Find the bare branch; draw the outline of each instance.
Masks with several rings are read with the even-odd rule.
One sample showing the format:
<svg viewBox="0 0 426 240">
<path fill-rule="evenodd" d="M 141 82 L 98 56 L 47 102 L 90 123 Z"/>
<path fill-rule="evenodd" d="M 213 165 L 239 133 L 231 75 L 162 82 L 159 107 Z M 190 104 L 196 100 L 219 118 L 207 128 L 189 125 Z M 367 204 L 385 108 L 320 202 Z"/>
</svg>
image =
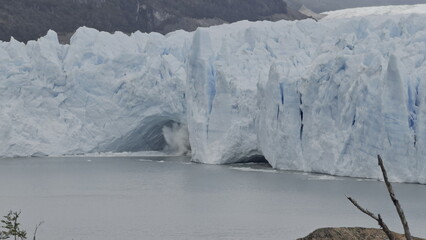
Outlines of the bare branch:
<svg viewBox="0 0 426 240">
<path fill-rule="evenodd" d="M 392 186 L 389 181 L 387 175 L 387 173 L 384 166 L 383 161 L 380 155 L 378 155 L 378 165 L 380 166 L 383 176 L 385 183 L 391 199 L 394 205 L 395 206 L 399 216 L 404 229 L 405 236 L 406 240 L 412 240 L 412 239 L 407 221 L 405 217 L 405 215 L 402 208 L 401 207 L 399 202 L 396 198 Z"/>
<path fill-rule="evenodd" d="M 369 216 L 378 222 L 378 223 L 390 240 L 395 240 L 395 238 L 394 236 L 388 227 L 383 221 L 380 215 L 376 216 L 368 210 L 360 206 L 357 202 L 357 201 L 350 197 L 348 197 L 346 196 L 349 201 L 362 212 Z"/>
<path fill-rule="evenodd" d="M 45 221 L 40 221 L 42 222 L 39 222 L 36 226 L 34 231 L 33 240 L 36 240 L 36 237 L 38 229 L 44 222 Z"/>
</svg>

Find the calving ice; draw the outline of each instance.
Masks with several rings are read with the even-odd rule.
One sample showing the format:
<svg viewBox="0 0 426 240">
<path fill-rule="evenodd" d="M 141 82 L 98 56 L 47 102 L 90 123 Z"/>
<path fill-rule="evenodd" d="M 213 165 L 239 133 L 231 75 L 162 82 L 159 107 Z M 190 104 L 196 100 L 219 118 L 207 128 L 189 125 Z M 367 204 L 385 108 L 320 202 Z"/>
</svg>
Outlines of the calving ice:
<svg viewBox="0 0 426 240">
<path fill-rule="evenodd" d="M 217 164 L 241 161 L 255 155 L 263 155 L 274 168 L 319 172 L 339 175 L 375 178 L 379 176 L 375 159 L 379 153 L 387 160 L 387 167 L 393 180 L 426 183 L 426 83 L 423 78 L 426 74 L 426 5 L 407 6 L 351 10 L 345 13 L 333 12 L 317 23 L 313 20 L 269 22 L 241 22 L 209 28 L 200 28 L 194 32 L 176 31 L 165 36 L 155 33 L 148 34 L 137 32 L 129 36 L 119 32 L 112 34 L 81 27 L 72 37 L 70 45 L 60 45 L 54 32 L 50 31 L 46 36 L 25 45 L 14 40 L 0 43 L 0 137 L 0 156 L 29 156 L 35 154 L 59 155 L 93 152 L 113 152 L 155 150 L 166 150 L 183 154 L 190 149 L 194 161 Z"/>
</svg>

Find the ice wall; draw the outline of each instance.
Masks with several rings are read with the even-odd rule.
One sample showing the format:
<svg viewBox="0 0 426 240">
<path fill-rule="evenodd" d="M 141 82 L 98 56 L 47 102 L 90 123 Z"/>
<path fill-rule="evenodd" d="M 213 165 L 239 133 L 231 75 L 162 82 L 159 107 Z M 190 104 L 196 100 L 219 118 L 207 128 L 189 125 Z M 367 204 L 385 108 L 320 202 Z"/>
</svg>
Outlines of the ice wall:
<svg viewBox="0 0 426 240">
<path fill-rule="evenodd" d="M 426 73 L 426 14 L 419 13 L 417 5 L 417 14 L 409 14 L 405 6 L 402 13 L 394 9 L 392 14 L 345 18 L 330 14 L 327 19 L 317 22 L 310 20 L 291 22 L 244 22 L 208 28 L 201 28 L 192 33 L 178 31 L 167 35 L 135 33 L 130 36 L 120 33 L 111 34 L 81 27 L 73 37 L 70 45 L 59 45 L 54 31 L 37 41 L 30 41 L 27 45 L 14 41 L 0 43 L 0 156 L 54 155 L 104 151 L 120 152 L 124 151 L 188 149 L 188 142 L 181 136 L 188 136 L 194 161 L 218 164 L 242 161 L 250 156 L 263 155 L 276 168 L 375 178 L 379 176 L 375 158 L 377 154 L 382 154 L 395 181 L 426 182 L 425 152 L 426 140 L 426 89 L 423 79 Z"/>
<path fill-rule="evenodd" d="M 164 125 L 185 120 L 185 84 L 186 74 L 183 60 L 186 53 L 182 47 L 190 36 L 176 31 L 172 40 L 159 34 L 144 34 L 137 32 L 129 36 L 122 33 L 111 34 L 87 28 L 80 28 L 72 38 L 70 45 L 60 45 L 54 32 L 50 31 L 46 36 L 36 41 L 31 41 L 26 45 L 13 40 L 0 43 L 0 89 L 1 93 L 0 98 L 0 156 L 27 156 L 39 152 L 51 155 L 83 153 L 93 151 L 117 151 L 162 150 L 166 143 L 161 131 Z"/>
<path fill-rule="evenodd" d="M 381 154 L 387 161 L 387 165 L 395 181 L 425 182 L 424 142 L 425 133 L 420 130 L 425 121 L 422 113 L 426 107 L 422 89 L 425 67 L 425 29 L 422 25 L 423 17 L 413 15 L 392 20 L 383 20 L 378 17 L 355 19 L 343 22 L 334 22 L 322 21 L 332 30 L 322 29 L 328 35 L 314 45 L 316 55 L 307 62 L 297 54 L 294 59 L 276 63 L 272 66 L 268 81 L 260 93 L 259 118 L 258 132 L 260 148 L 267 159 L 277 168 L 318 172 L 348 176 L 375 177 L 380 176 L 376 164 L 376 155 Z M 277 142 L 281 143 L 277 148 Z"/>
</svg>

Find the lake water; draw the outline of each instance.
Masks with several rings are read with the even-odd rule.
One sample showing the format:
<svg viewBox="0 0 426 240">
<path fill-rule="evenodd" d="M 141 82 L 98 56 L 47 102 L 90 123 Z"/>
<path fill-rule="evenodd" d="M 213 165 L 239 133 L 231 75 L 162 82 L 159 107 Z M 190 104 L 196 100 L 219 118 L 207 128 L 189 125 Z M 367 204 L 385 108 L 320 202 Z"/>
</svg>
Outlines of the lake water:
<svg viewBox="0 0 426 240">
<path fill-rule="evenodd" d="M 381 214 L 392 230 L 402 231 L 383 182 L 272 170 L 265 164 L 255 164 L 218 166 L 191 163 L 186 157 L 107 157 L 92 158 L 84 157 L 62 158 L 42 158 L 0 159 L 0 214 L 4 215 L 10 210 L 21 210 L 22 227 L 28 230 L 30 238 L 36 223 L 44 221 L 37 235 L 39 240 L 68 240 L 169 239 L 210 239 L 214 240 L 227 239 L 294 239 L 305 236 L 316 228 L 332 226 L 353 226 L 376 227 L 376 223 L 353 207 L 345 198 L 345 194 L 352 196 L 362 205 L 372 211 Z M 426 186 L 413 184 L 394 184 L 395 191 L 405 211 L 413 234 L 426 237 Z"/>
</svg>

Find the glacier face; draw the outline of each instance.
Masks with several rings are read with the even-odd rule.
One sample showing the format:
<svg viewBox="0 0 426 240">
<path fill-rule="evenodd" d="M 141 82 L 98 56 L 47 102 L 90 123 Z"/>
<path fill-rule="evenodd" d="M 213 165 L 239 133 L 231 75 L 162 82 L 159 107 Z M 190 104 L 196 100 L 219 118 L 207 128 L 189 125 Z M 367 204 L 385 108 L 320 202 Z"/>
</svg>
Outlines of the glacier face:
<svg viewBox="0 0 426 240">
<path fill-rule="evenodd" d="M 176 32 L 176 39 L 170 40 L 159 34 L 149 34 L 136 33 L 129 37 L 121 33 L 111 34 L 87 28 L 80 28 L 73 37 L 71 45 L 60 45 L 54 32 L 50 32 L 38 41 L 31 41 L 26 45 L 13 40 L 7 43 L 3 42 L 0 48 L 2 78 L 0 82 L 1 96 L 1 134 L 0 155 L 7 156 L 23 156 L 41 152 L 49 155 L 72 154 L 94 151 L 108 151 L 161 150 L 164 142 L 161 132 L 163 126 L 182 119 L 186 108 L 184 102 L 186 73 L 182 63 L 184 54 L 180 41 L 185 41 L 188 36 L 180 36 Z"/>
<path fill-rule="evenodd" d="M 261 154 L 276 168 L 327 173 L 339 175 L 377 178 L 379 174 L 375 156 L 382 153 L 393 181 L 426 182 L 425 150 L 426 142 L 426 87 L 422 79 L 426 72 L 426 14 L 418 13 L 420 5 L 413 7 L 418 14 L 410 14 L 406 7 L 395 8 L 393 14 L 346 17 L 331 14 L 321 22 L 307 20 L 292 22 L 243 22 L 201 29 L 191 33 L 179 31 L 167 35 L 135 33 L 130 36 L 120 33 L 111 34 L 81 27 L 72 38 L 70 45 L 60 45 L 53 31 L 37 41 L 31 41 L 26 45 L 13 40 L 0 43 L 0 102 L 0 156 L 24 156 L 43 153 L 50 155 L 71 154 L 90 152 L 114 152 L 164 149 L 171 139 L 162 133 L 177 126 L 187 126 L 193 161 L 216 164 L 236 162 Z"/>
</svg>

